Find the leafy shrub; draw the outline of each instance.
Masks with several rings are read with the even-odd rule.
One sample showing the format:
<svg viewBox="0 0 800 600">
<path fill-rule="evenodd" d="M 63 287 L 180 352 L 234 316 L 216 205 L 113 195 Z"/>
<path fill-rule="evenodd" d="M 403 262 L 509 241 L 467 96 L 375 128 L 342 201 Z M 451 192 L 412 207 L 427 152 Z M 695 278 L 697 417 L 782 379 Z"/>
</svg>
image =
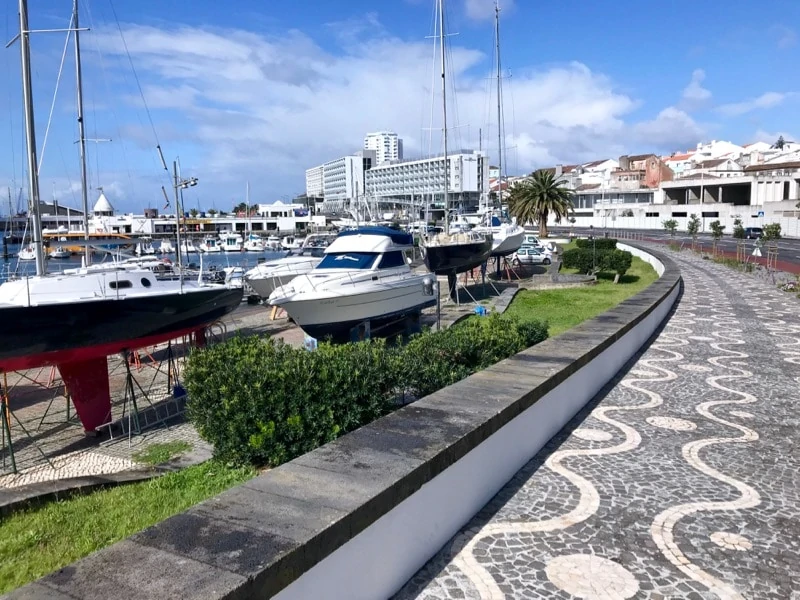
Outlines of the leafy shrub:
<svg viewBox="0 0 800 600">
<path fill-rule="evenodd" d="M 768 224 L 763 227 L 762 241 L 766 242 L 778 240 L 782 238 L 781 229 L 781 225 L 777 223 L 771 223 L 773 224 Z"/>
<path fill-rule="evenodd" d="M 236 337 L 225 343 L 194 351 L 187 362 L 185 376 L 189 396 L 188 414 L 203 439 L 212 443 L 217 458 L 237 464 L 277 465 L 318 447 L 391 411 L 399 394 L 409 392 L 419 397 L 432 393 L 547 338 L 547 324 L 537 321 L 493 315 L 486 318 L 473 318 L 440 332 L 427 332 L 413 336 L 406 346 L 390 347 L 382 340 L 336 345 L 321 343 L 313 353 L 278 341 L 256 337 Z"/>
<path fill-rule="evenodd" d="M 591 248 L 587 249 L 579 247 L 567 250 L 562 253 L 561 258 L 563 267 L 577 270 L 581 273 L 590 273 L 594 272 L 599 264 L 600 258 L 602 251 L 595 251 Z"/>
<path fill-rule="evenodd" d="M 602 238 L 588 239 L 580 238 L 575 240 L 577 248 L 582 249 L 595 250 L 597 251 L 612 250 L 616 249 L 617 240 L 612 238 Z"/>
<path fill-rule="evenodd" d="M 616 250 L 604 253 L 600 270 L 613 272 L 620 276 L 624 275 L 631 268 L 632 262 L 632 255 L 629 251 Z"/>
<path fill-rule="evenodd" d="M 609 250 L 595 250 L 583 248 L 576 248 L 565 251 L 562 255 L 562 265 L 567 268 L 573 268 L 582 273 L 603 272 L 613 272 L 620 276 L 625 274 L 630 269 L 632 262 L 632 256 L 630 252 L 615 249 Z"/>
</svg>

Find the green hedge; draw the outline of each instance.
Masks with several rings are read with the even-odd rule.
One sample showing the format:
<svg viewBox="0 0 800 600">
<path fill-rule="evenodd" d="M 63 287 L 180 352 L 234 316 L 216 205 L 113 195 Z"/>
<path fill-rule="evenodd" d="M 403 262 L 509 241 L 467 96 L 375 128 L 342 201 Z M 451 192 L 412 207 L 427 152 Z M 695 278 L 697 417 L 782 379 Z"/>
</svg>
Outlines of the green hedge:
<svg viewBox="0 0 800 600">
<path fill-rule="evenodd" d="M 562 265 L 566 268 L 573 268 L 582 273 L 603 272 L 612 272 L 622 276 L 630 269 L 632 262 L 632 256 L 630 252 L 615 249 L 611 250 L 604 250 L 588 248 L 574 248 L 561 253 Z"/>
<path fill-rule="evenodd" d="M 612 238 L 597 238 L 591 239 L 579 238 L 575 240 L 577 248 L 601 251 L 612 250 L 616 249 L 617 240 Z"/>
<path fill-rule="evenodd" d="M 401 395 L 425 396 L 547 338 L 547 324 L 537 321 L 523 321 L 497 315 L 474 317 L 441 332 L 427 332 L 413 336 L 406 346 L 390 346 L 383 340 L 337 345 L 322 343 L 311 352 L 268 338 L 238 336 L 225 343 L 194 351 L 187 361 L 184 377 L 189 397 L 187 414 L 203 439 L 214 445 L 215 456 L 231 463 L 275 466 L 311 450 L 392 411 Z"/>
</svg>

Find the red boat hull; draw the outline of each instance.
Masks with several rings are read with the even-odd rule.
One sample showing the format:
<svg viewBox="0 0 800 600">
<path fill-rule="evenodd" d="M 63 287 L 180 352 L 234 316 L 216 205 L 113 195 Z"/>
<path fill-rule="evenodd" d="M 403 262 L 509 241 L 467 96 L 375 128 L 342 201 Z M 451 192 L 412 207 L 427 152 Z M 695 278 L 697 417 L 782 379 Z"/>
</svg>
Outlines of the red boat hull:
<svg viewBox="0 0 800 600">
<path fill-rule="evenodd" d="M 107 361 L 107 356 L 158 344 L 184 336 L 191 336 L 194 344 L 200 347 L 204 342 L 205 327 L 210 323 L 234 310 L 241 300 L 241 290 L 236 291 L 219 288 L 199 293 L 125 300 L 77 303 L 64 306 L 53 305 L 40 307 L 0 309 L 0 315 L 8 317 L 8 324 L 0 334 L 0 372 L 17 371 L 51 365 L 57 366 L 85 430 L 90 432 L 111 420 L 111 405 Z"/>
</svg>

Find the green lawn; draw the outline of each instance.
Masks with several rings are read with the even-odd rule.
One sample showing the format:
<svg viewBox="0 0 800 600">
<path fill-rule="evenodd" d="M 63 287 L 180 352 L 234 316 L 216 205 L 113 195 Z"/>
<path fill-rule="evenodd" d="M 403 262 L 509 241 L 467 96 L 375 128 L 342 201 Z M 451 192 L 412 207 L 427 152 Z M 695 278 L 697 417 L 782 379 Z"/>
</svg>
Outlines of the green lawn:
<svg viewBox="0 0 800 600">
<path fill-rule="evenodd" d="M 528 316 L 546 320 L 549 324 L 548 333 L 552 337 L 604 312 L 647 287 L 659 277 L 649 264 L 634 256 L 631 268 L 618 284 L 613 283 L 614 274 L 600 274 L 596 285 L 592 286 L 540 291 L 526 290 L 519 292 L 506 312 L 511 315 Z M 562 273 L 574 273 L 574 271 L 562 269 Z M 571 243 L 565 249 L 572 247 Z"/>
<path fill-rule="evenodd" d="M 233 469 L 212 461 L 148 481 L 115 487 L 61 501 L 48 503 L 3 517 L 0 523 L 0 594 L 32 581 L 188 508 L 254 476 L 255 470 L 247 468 Z"/>
</svg>

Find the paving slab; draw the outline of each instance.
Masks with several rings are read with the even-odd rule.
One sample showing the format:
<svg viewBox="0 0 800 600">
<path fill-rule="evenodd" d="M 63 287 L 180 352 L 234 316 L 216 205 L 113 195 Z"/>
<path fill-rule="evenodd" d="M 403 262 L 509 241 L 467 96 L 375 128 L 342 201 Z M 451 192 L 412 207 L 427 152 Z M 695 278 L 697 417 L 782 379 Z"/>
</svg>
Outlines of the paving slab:
<svg viewBox="0 0 800 600">
<path fill-rule="evenodd" d="M 800 381 L 800 300 L 767 282 L 684 252 L 669 254 L 682 270 L 685 290 L 672 317 L 645 352 L 512 479 L 503 490 L 397 593 L 396 600 L 422 599 L 579 598 L 593 599 L 632 598 L 775 598 L 796 600 L 800 595 L 800 417 L 797 398 Z"/>
</svg>

